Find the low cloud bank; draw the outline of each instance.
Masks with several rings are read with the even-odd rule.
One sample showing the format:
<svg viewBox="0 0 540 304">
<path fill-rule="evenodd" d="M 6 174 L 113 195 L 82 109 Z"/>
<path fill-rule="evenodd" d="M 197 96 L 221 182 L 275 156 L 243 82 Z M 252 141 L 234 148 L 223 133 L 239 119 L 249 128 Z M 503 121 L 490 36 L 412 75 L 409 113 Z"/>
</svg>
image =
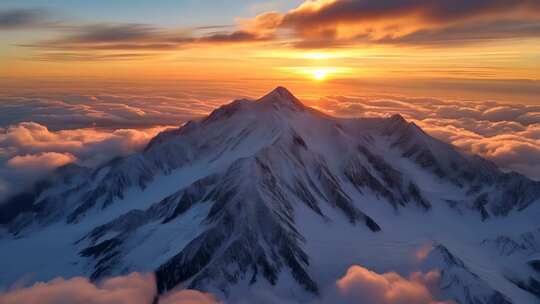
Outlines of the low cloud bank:
<svg viewBox="0 0 540 304">
<path fill-rule="evenodd" d="M 29 287 L 13 288 L 0 294 L 0 303 L 5 304 L 27 303 L 32 304 L 129 304 L 146 304 L 155 303 L 156 287 L 154 276 L 150 274 L 132 273 L 128 275 L 110 278 L 98 283 L 92 283 L 87 278 L 79 277 L 68 279 L 58 278 L 48 282 L 39 282 Z M 439 273 L 435 271 L 426 273 L 414 272 L 407 278 L 393 272 L 389 272 L 380 274 L 358 265 L 353 265 L 347 271 L 345 275 L 337 280 L 335 284 L 324 289 L 322 295 L 309 303 L 312 304 L 355 304 L 359 303 L 370 304 L 450 304 L 456 302 L 436 300 L 434 295 L 439 289 Z M 163 304 L 226 304 L 218 296 L 194 290 L 176 290 L 161 296 L 158 303 Z M 296 303 L 295 299 L 284 299 L 277 296 L 270 290 L 250 290 L 242 295 L 233 295 L 230 303 Z"/>
<path fill-rule="evenodd" d="M 117 156 L 123 156 L 143 148 L 151 138 L 166 127 L 156 127 L 144 129 L 122 129 L 111 131 L 107 130 L 85 129 L 50 131 L 47 127 L 37 123 L 23 122 L 0 130 L 0 198 L 5 198 L 14 193 L 18 192 L 49 173 L 56 168 L 71 163 L 76 163 L 86 166 L 95 166 Z"/>
<path fill-rule="evenodd" d="M 156 287 L 154 276 L 150 274 L 132 273 L 128 275 L 110 278 L 96 284 L 83 277 L 77 277 L 70 279 L 57 278 L 49 282 L 40 282 L 28 287 L 12 289 L 0 294 L 0 303 L 5 304 L 18 304 L 22 303 L 33 304 L 134 304 L 146 304 L 155 303 Z M 218 299 L 209 294 L 193 290 L 179 290 L 163 295 L 159 300 L 159 304 L 216 304 L 221 303 Z"/>
<path fill-rule="evenodd" d="M 352 304 L 361 303 L 394 304 L 404 304 L 408 303 L 421 304 L 449 304 L 455 302 L 449 301 L 439 301 L 434 298 L 433 292 L 438 290 L 440 276 L 438 272 L 432 271 L 427 273 L 415 272 L 406 278 L 394 272 L 389 272 L 380 274 L 372 271 L 361 266 L 353 265 L 347 271 L 345 275 L 336 282 L 336 288 L 332 295 L 326 296 L 324 303 L 331 303 Z"/>
</svg>

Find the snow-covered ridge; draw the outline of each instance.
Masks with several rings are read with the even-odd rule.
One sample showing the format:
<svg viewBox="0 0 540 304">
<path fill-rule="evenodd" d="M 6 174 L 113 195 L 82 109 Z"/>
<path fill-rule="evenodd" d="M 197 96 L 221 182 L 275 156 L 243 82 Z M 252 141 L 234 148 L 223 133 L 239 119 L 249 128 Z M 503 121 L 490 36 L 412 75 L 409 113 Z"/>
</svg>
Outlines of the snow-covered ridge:
<svg viewBox="0 0 540 304">
<path fill-rule="evenodd" d="M 344 119 L 331 117 L 304 105 L 285 88 L 279 87 L 257 101 L 238 100 L 217 109 L 205 118 L 187 123 L 180 128 L 161 132 L 140 152 L 93 169 L 71 166 L 60 169 L 30 192 L 22 194 L 0 207 L 0 224 L 7 232 L 0 239 L 0 284 L 10 284 L 28 272 L 36 272 L 36 280 L 59 276 L 86 275 L 94 279 L 135 271 L 155 271 L 160 292 L 183 286 L 212 291 L 228 296 L 250 286 L 271 286 L 276 290 L 297 290 L 290 296 L 300 301 L 312 298 L 321 292 L 321 284 L 340 275 L 336 271 L 356 263 L 383 270 L 399 264 L 403 271 L 421 267 L 433 267 L 442 271 L 442 296 L 466 303 L 533 303 L 538 274 L 533 267 L 540 257 L 536 247 L 538 223 L 540 184 L 518 174 L 501 172 L 491 163 L 478 157 L 464 154 L 448 144 L 438 141 L 398 115 L 387 118 Z M 418 265 L 405 258 L 427 242 L 436 244 L 427 258 Z M 30 258 L 23 249 L 42 245 L 43 255 Z M 524 246 L 528 255 L 507 253 L 517 251 Z"/>
</svg>

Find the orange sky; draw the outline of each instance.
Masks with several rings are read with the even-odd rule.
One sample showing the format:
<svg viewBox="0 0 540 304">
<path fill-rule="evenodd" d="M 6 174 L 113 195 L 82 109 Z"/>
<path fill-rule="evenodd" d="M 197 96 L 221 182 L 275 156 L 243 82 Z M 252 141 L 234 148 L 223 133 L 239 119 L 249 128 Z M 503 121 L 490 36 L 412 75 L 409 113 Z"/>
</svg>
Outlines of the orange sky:
<svg viewBox="0 0 540 304">
<path fill-rule="evenodd" d="M 66 18 L 55 12 L 59 7 L 41 13 L 30 7 L 0 7 L 0 37 L 4 42 L 0 49 L 0 76 L 6 90 L 15 86 L 29 88 L 44 87 L 44 81 L 90 83 L 118 80 L 152 86 L 161 81 L 176 81 L 227 82 L 242 90 L 252 88 L 254 96 L 278 84 L 288 86 L 300 95 L 353 94 L 370 92 L 466 99 L 493 99 L 514 102 L 537 103 L 540 90 L 540 7 L 532 1 L 520 0 L 503 7 L 455 2 L 455 9 L 446 14 L 448 0 L 432 5 L 429 1 L 417 1 L 405 7 L 391 1 L 375 11 L 368 1 L 349 7 L 351 1 L 296 1 L 288 5 L 263 6 L 248 13 L 241 13 L 241 4 L 226 16 L 216 17 L 218 13 L 209 5 L 203 7 L 200 24 L 160 24 L 159 16 L 139 20 L 134 12 L 127 22 L 124 12 L 105 18 L 72 8 L 78 17 Z M 19 23 L 13 24 L 13 11 L 26 16 L 15 18 Z M 179 9 L 176 18 L 185 17 Z"/>
</svg>

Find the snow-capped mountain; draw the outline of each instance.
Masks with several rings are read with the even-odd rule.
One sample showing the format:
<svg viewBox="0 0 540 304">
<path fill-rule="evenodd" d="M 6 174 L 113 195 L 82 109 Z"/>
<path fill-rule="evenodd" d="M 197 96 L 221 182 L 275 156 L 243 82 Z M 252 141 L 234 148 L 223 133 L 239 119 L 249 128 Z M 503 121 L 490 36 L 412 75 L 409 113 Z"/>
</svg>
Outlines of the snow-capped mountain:
<svg viewBox="0 0 540 304">
<path fill-rule="evenodd" d="M 219 108 L 206 117 L 158 135 L 139 153 L 113 160 L 96 169 L 70 165 L 61 168 L 51 177 L 37 184 L 33 190 L 16 196 L 0 208 L 0 285 L 9 285 L 30 272 L 35 280 L 45 280 L 60 276 L 86 275 L 95 279 L 137 271 L 155 271 L 160 293 L 180 286 L 209 291 L 228 297 L 251 287 L 269 288 L 301 303 L 317 297 L 322 288 L 344 273 L 348 266 L 357 264 L 381 271 L 407 272 L 436 269 L 441 273 L 441 297 L 465 304 L 488 303 L 538 303 L 540 299 L 540 184 L 516 173 L 502 173 L 491 163 L 477 156 L 465 154 L 425 133 L 418 126 L 400 117 L 348 119 L 332 117 L 305 106 L 285 88 L 279 87 L 257 101 L 238 100 Z M 430 250 L 418 255 L 427 245 Z"/>
</svg>

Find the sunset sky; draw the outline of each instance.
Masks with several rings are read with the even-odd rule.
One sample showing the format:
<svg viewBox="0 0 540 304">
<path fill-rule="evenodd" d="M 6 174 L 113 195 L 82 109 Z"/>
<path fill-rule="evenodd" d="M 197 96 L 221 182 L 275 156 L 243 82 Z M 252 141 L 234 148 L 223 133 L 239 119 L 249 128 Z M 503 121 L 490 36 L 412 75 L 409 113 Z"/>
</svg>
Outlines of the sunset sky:
<svg viewBox="0 0 540 304">
<path fill-rule="evenodd" d="M 144 83 L 175 80 L 223 81 L 238 82 L 234 86 L 265 91 L 268 82 L 286 84 L 300 94 L 327 94 L 339 88 L 341 93 L 368 92 L 478 99 L 486 98 L 516 102 L 537 102 L 540 70 L 540 5 L 536 0 L 458 1 L 255 1 L 199 1 L 177 0 L 155 1 L 38 1 L 8 1 L 0 3 L 1 77 L 21 85 L 34 85 L 41 81 L 83 79 L 95 81 L 119 80 Z"/>
<path fill-rule="evenodd" d="M 156 133 L 166 127 L 180 125 L 189 119 L 205 115 L 220 105 L 242 97 L 256 98 L 279 85 L 285 86 L 309 105 L 336 116 L 383 116 L 398 113 L 421 126 L 432 135 L 490 159 L 506 170 L 514 170 L 540 179 L 540 2 L 536 0 L 371 0 L 267 1 L 215 0 L 110 1 L 62 0 L 5 0 L 0 2 L 0 175 L 0 192 L 40 170 L 75 161 L 94 165 L 107 157 L 125 154 L 141 148 Z"/>
</svg>

